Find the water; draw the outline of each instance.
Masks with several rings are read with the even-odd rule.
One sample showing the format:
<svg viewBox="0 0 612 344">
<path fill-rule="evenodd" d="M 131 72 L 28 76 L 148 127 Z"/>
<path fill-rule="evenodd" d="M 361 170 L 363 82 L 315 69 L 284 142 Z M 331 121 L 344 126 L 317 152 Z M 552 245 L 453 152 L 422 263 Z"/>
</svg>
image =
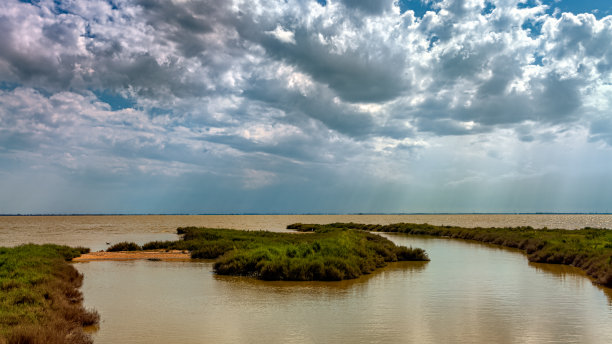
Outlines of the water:
<svg viewBox="0 0 612 344">
<path fill-rule="evenodd" d="M 107 248 L 106 242 L 113 243 L 126 240 L 141 244 L 153 240 L 176 240 L 176 228 L 182 226 L 196 226 L 258 230 L 285 231 L 286 225 L 298 222 L 305 223 L 318 223 L 351 222 L 377 224 L 386 224 L 403 222 L 418 223 L 428 223 L 436 225 L 455 225 L 465 227 L 507 227 L 524 226 L 572 229 L 587 227 L 612 228 L 612 215 L 573 215 L 566 215 L 239 215 L 206 215 L 166 216 L 154 215 L 132 216 L 0 216 L 0 246 L 12 246 L 24 243 L 52 243 L 87 246 L 95 251 Z"/>
<path fill-rule="evenodd" d="M 612 292 L 595 285 L 578 270 L 568 267 L 528 263 L 524 255 L 517 251 L 458 240 L 386 234 L 395 243 L 425 248 L 433 260 L 426 263 L 395 263 L 378 272 L 356 280 L 337 282 L 264 282 L 246 278 L 213 275 L 211 262 L 102 261 L 74 264 L 85 276 L 83 290 L 86 306 L 99 310 L 103 321 L 94 336 L 96 343 L 291 343 L 349 342 L 460 343 L 612 343 Z M 54 241 L 61 243 L 106 245 L 97 241 L 131 239 L 143 241 L 172 237 L 175 227 L 187 225 L 282 230 L 287 223 L 349 221 L 374 223 L 417 222 L 471 226 L 499 226 L 504 216 L 507 222 L 500 225 L 524 225 L 573 228 L 588 226 L 612 227 L 609 216 L 563 215 L 558 216 L 470 215 L 455 216 L 439 215 L 416 221 L 415 217 L 375 216 L 308 216 L 131 217 L 7 218 L 0 218 L 0 244 L 19 244 L 15 237 L 37 242 Z"/>
</svg>

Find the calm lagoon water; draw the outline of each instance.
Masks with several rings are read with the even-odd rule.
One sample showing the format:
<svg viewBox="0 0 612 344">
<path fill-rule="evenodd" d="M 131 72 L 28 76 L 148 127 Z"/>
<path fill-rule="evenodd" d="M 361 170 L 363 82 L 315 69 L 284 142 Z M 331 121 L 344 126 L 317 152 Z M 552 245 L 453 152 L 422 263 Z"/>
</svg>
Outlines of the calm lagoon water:
<svg viewBox="0 0 612 344">
<path fill-rule="evenodd" d="M 114 261 L 75 263 L 75 267 L 85 275 L 83 290 L 86 306 L 99 310 L 103 321 L 94 335 L 95 343 L 320 343 L 324 342 L 409 343 L 612 343 L 612 291 L 595 285 L 575 268 L 544 264 L 529 264 L 525 256 L 517 251 L 458 240 L 387 234 L 398 244 L 425 248 L 432 260 L 426 263 L 395 263 L 378 272 L 356 280 L 337 282 L 266 282 L 240 277 L 215 276 L 212 272 L 212 262 Z M 175 227 L 190 225 L 254 229 L 283 230 L 287 224 L 295 222 L 322 223 L 345 221 L 374 223 L 417 222 L 469 226 L 517 226 L 577 228 L 586 226 L 612 228 L 612 216 L 598 215 L 445 215 L 369 216 L 191 216 L 0 217 L 0 245 L 5 246 L 28 242 L 54 242 L 103 249 L 107 242 L 129 240 L 141 243 L 152 240 L 175 239 Z"/>
</svg>

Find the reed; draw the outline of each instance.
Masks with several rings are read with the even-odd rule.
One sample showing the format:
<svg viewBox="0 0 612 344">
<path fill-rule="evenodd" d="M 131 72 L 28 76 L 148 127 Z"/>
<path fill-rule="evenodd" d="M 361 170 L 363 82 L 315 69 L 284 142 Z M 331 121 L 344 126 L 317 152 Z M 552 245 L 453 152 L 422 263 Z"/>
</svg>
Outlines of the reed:
<svg viewBox="0 0 612 344">
<path fill-rule="evenodd" d="M 9 248 L 0 248 L 0 343 L 15 344 L 20 343 L 77 344 L 92 343 L 91 337 L 83 332 L 83 327 L 98 323 L 99 317 L 97 312 L 84 309 L 82 305 L 82 295 L 78 288 L 82 285 L 83 276 L 67 261 L 89 251 L 88 249 L 54 245 L 36 245 L 30 244 Z"/>
<path fill-rule="evenodd" d="M 467 228 L 451 226 L 437 226 L 426 224 L 401 223 L 386 225 L 379 225 L 348 223 L 333 223 L 328 225 L 302 224 L 288 225 L 288 228 L 304 232 L 320 230 L 322 228 L 347 229 L 356 229 L 371 232 L 388 232 L 445 237 L 471 240 L 503 246 L 522 250 L 527 256 L 528 260 L 532 262 L 570 265 L 582 269 L 596 282 L 612 288 L 612 230 L 587 227 L 579 230 L 551 229 L 535 229 L 529 226 L 522 227 L 490 228 Z"/>
</svg>

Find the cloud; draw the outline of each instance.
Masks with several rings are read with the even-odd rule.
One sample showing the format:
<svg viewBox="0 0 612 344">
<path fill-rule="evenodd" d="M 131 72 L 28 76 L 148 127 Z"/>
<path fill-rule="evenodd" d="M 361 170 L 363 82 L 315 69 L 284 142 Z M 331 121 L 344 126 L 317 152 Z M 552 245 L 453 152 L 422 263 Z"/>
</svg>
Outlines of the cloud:
<svg viewBox="0 0 612 344">
<path fill-rule="evenodd" d="M 346 7 L 351 9 L 355 9 L 369 15 L 370 14 L 379 15 L 385 12 L 392 11 L 394 1 L 390 0 L 372 1 L 364 0 L 340 0 Z"/>
<path fill-rule="evenodd" d="M 590 123 L 590 135 L 589 139 L 592 141 L 598 141 L 600 140 L 607 143 L 608 145 L 612 146 L 612 121 L 609 117 L 605 119 L 598 119 Z"/>
<path fill-rule="evenodd" d="M 0 154 L 1 172 L 47 166 L 57 176 L 83 175 L 82 180 L 142 177 L 170 180 L 184 176 L 197 180 L 256 193 L 274 189 L 284 195 L 291 182 L 324 186 L 323 180 L 336 181 L 344 192 L 359 184 L 412 188 L 420 177 L 426 185 L 445 185 L 457 188 L 498 175 L 495 158 L 514 144 L 526 153 L 540 156 L 569 139 L 578 150 L 602 157 L 612 145 L 610 86 L 612 82 L 612 17 L 599 17 L 586 13 L 558 13 L 543 4 L 513 0 L 443 0 L 418 5 L 429 11 L 402 13 L 395 1 L 328 1 L 324 6 L 315 1 L 165 1 L 159 0 L 117 1 L 89 0 L 77 2 L 44 0 L 31 3 L 11 0 L 0 3 Z M 482 158 L 487 162 L 479 174 L 459 172 L 448 160 L 465 167 Z M 489 155 L 475 157 L 470 151 L 486 144 Z M 447 171 L 424 173 L 426 167 L 445 166 Z M 455 158 L 439 152 L 442 148 L 460 151 Z M 519 177 L 494 181 L 506 186 Z M 555 175 L 555 169 L 535 164 Z M 532 173 L 529 178 L 539 179 L 543 174 Z M 492 144 L 501 135 L 504 143 Z"/>
<path fill-rule="evenodd" d="M 295 37 L 293 36 L 295 36 L 293 32 L 284 30 L 281 26 L 277 26 L 274 30 L 270 31 L 266 31 L 266 33 L 274 37 L 280 41 L 285 43 L 296 44 Z"/>
<path fill-rule="evenodd" d="M 273 183 L 276 178 L 276 174 L 266 171 L 247 169 L 245 171 L 244 188 L 249 189 L 255 189 L 264 187 L 269 185 Z"/>
<path fill-rule="evenodd" d="M 92 1 L 92 6 L 60 5 L 44 2 L 37 6 L 13 2 L 2 23 L 5 28 L 2 57 L 3 80 L 28 86 L 43 87 L 52 92 L 84 87 L 134 98 L 135 103 L 167 109 L 190 98 L 196 103 L 216 95 L 233 95 L 259 101 L 266 98 L 269 105 L 284 111 L 300 103 L 299 96 L 285 86 L 258 83 L 268 80 L 269 58 L 276 67 L 289 68 L 304 75 L 318 92 L 314 97 L 304 96 L 303 113 L 344 134 L 361 136 L 386 132 L 376 121 L 366 120 L 367 116 L 347 115 L 353 103 L 377 103 L 399 111 L 383 113 L 386 123 L 410 113 L 413 123 L 423 123 L 423 131 L 432 131 L 432 123 L 473 122 L 483 131 L 496 125 L 533 120 L 568 122 L 574 120 L 583 103 L 587 85 L 592 85 L 595 80 L 609 78 L 610 50 L 606 48 L 612 31 L 609 18 L 598 19 L 589 14 L 550 16 L 544 6 L 518 8 L 516 2 L 498 1 L 489 13 L 483 12 L 484 4 L 477 1 L 440 1 L 422 19 L 390 12 L 378 17 L 368 17 L 367 13 L 384 13 L 362 2 L 331 3 L 323 7 L 315 3 L 297 6 L 291 2 L 272 10 L 257 2 L 218 6 L 206 1 L 182 3 L 147 0 L 134 3 L 122 2 L 114 7 L 107 3 Z M 541 34 L 535 36 L 520 25 L 528 21 L 542 22 Z M 276 93 L 288 95 L 275 100 L 263 94 L 274 87 Z M 358 8 L 361 14 L 344 15 L 343 7 Z M 540 65 L 534 62 L 534 56 L 545 56 Z M 333 110 L 335 96 L 343 103 Z M 381 8 L 392 8 L 391 4 L 380 3 Z M 25 27 L 36 28 L 24 35 Z M 363 129 L 346 129 L 357 125 Z"/>
</svg>

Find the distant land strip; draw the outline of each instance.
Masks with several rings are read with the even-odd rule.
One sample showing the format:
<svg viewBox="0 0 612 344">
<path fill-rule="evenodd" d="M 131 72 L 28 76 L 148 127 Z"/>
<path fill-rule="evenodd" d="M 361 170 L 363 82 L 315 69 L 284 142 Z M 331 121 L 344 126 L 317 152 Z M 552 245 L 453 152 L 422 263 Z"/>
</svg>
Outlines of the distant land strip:
<svg viewBox="0 0 612 344">
<path fill-rule="evenodd" d="M 263 212 L 244 212 L 242 213 L 30 213 L 18 213 L 0 214 L 0 216 L 216 216 L 220 215 L 227 216 L 256 215 L 337 215 L 345 215 L 349 216 L 358 215 L 612 215 L 612 212 L 404 212 L 367 212 L 345 213 L 310 212 L 300 213 Z"/>
</svg>

